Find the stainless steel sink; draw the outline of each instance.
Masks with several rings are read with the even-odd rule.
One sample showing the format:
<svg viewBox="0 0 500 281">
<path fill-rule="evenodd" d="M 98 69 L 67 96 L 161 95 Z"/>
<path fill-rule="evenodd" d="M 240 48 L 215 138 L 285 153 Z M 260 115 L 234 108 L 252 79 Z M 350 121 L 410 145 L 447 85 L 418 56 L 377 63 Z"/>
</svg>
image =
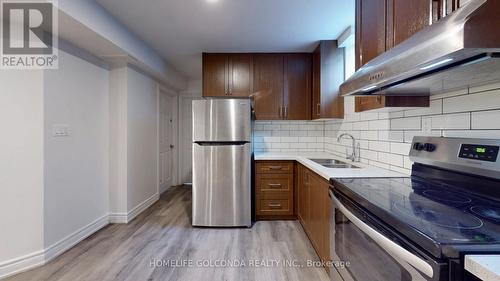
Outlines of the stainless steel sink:
<svg viewBox="0 0 500 281">
<path fill-rule="evenodd" d="M 346 169 L 359 168 L 359 167 L 353 165 L 345 162 L 333 159 L 308 159 L 310 160 L 325 167 L 330 168 L 342 168 Z"/>
</svg>

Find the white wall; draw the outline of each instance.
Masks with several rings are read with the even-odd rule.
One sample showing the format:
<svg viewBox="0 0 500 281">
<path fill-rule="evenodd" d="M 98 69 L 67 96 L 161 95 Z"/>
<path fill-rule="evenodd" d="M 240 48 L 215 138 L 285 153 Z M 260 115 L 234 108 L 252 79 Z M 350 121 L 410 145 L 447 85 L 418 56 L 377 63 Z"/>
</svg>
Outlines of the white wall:
<svg viewBox="0 0 500 281">
<path fill-rule="evenodd" d="M 202 80 L 192 80 L 188 82 L 188 86 L 185 91 L 180 92 L 179 101 L 179 176 L 178 174 L 179 184 L 188 183 L 192 183 L 192 103 L 193 99 L 201 98 L 202 94 Z"/>
<path fill-rule="evenodd" d="M 110 110 L 109 108 L 110 116 L 109 132 L 110 148 L 110 184 L 109 189 L 110 197 L 110 214 L 127 214 L 127 128 L 127 67 L 111 69 L 110 74 Z"/>
<path fill-rule="evenodd" d="M 158 108 L 159 86 L 156 81 L 128 66 L 111 69 L 110 80 L 110 194 L 110 210 L 112 222 L 126 223 L 141 211 L 157 200 L 159 196 L 158 161 L 159 154 L 158 139 Z"/>
<path fill-rule="evenodd" d="M 128 126 L 127 131 L 127 156 L 128 194 L 127 203 L 129 212 L 133 209 L 153 196 L 158 195 L 158 159 L 159 155 L 158 144 L 158 105 L 159 85 L 152 79 L 138 72 L 131 68 L 127 68 L 127 109 L 128 107 L 127 122 Z"/>
<path fill-rule="evenodd" d="M 109 88 L 109 71 L 63 51 L 59 51 L 59 70 L 45 70 L 44 85 L 44 103 L 45 121 L 44 148 L 45 152 L 44 173 L 44 228 L 46 249 L 108 214 L 108 166 L 108 130 L 109 100 L 108 96 Z M 53 137 L 51 128 L 55 124 L 69 124 L 70 132 L 70 137 Z"/>
<path fill-rule="evenodd" d="M 15 270 L 23 265 L 10 263 L 27 255 L 31 255 L 43 250 L 43 141 L 43 71 L 0 70 L 0 84 L 2 88 L 0 92 L 0 128 L 2 132 L 0 139 L 0 277 L 5 273 L 5 267 Z"/>
<path fill-rule="evenodd" d="M 59 9 L 107 40 L 125 51 L 138 61 L 137 65 L 145 66 L 144 69 L 149 69 L 156 74 L 171 87 L 178 89 L 185 89 L 187 83 L 186 79 L 167 63 L 164 60 L 159 54 L 142 40 L 130 31 L 94 0 L 59 0 L 58 5 Z"/>
</svg>

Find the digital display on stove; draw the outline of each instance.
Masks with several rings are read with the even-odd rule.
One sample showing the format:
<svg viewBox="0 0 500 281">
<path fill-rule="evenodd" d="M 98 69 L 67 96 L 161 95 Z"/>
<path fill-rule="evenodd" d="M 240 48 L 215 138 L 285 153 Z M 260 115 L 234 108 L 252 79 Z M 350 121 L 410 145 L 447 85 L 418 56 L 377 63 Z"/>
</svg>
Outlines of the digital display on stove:
<svg viewBox="0 0 500 281">
<path fill-rule="evenodd" d="M 460 149 L 459 158 L 473 159 L 483 161 L 496 162 L 498 155 L 499 150 L 499 146 L 488 146 L 482 145 L 466 144 L 462 144 Z"/>
</svg>

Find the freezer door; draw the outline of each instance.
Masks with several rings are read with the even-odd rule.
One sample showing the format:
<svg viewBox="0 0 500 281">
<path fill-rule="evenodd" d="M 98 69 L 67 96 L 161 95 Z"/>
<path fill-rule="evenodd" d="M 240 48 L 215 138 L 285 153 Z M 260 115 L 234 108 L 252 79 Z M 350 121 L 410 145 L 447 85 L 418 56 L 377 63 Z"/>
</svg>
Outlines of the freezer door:
<svg viewBox="0 0 500 281">
<path fill-rule="evenodd" d="M 248 99 L 205 99 L 201 100 L 193 100 L 193 142 L 214 141 L 251 141 L 251 101 Z"/>
<path fill-rule="evenodd" d="M 192 224 L 195 226 L 211 226 L 220 227 L 243 226 L 251 226 L 251 143 L 247 143 L 238 145 L 205 145 L 193 143 L 193 213 Z"/>
</svg>

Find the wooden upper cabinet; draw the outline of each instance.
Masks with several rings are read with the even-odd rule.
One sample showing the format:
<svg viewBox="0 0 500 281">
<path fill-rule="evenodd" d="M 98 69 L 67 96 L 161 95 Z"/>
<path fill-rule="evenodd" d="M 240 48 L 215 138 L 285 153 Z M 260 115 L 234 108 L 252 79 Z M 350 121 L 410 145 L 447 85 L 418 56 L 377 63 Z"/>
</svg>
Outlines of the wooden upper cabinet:
<svg viewBox="0 0 500 281">
<path fill-rule="evenodd" d="M 203 97 L 209 97 L 226 96 L 228 93 L 228 58 L 226 54 L 209 54 L 203 53 Z"/>
<path fill-rule="evenodd" d="M 311 54 L 307 53 L 279 54 L 215 54 L 203 53 L 203 97 L 254 97 L 254 108 L 256 120 L 311 120 L 311 98 L 312 90 L 311 86 L 312 72 Z"/>
<path fill-rule="evenodd" d="M 228 79 L 229 95 L 232 96 L 243 97 L 247 97 L 252 94 L 253 76 L 253 54 L 228 54 L 228 72 L 229 76 Z"/>
<path fill-rule="evenodd" d="M 416 0 L 412 1 L 404 0 L 356 0 L 356 69 L 358 69 L 371 60 L 407 39 L 430 24 L 433 13 L 439 13 L 443 10 L 433 11 L 432 7 L 434 2 L 438 2 L 439 7 L 445 7 L 444 1 L 455 1 L 453 0 Z M 384 97 L 370 96 L 372 97 L 355 97 L 355 111 L 358 112 L 377 109 L 384 109 L 392 107 L 402 109 L 410 107 L 429 107 L 429 97 L 402 96 Z"/>
<path fill-rule="evenodd" d="M 386 28 L 387 11 L 386 6 L 386 0 L 356 0 L 356 63 L 356 69 L 357 69 L 376 57 L 386 51 L 386 41 L 387 37 Z"/>
<path fill-rule="evenodd" d="M 203 53 L 203 97 L 219 97 L 224 96 L 247 97 L 251 95 L 253 82 L 253 58 L 252 54 L 213 54 Z"/>
<path fill-rule="evenodd" d="M 339 94 L 339 87 L 344 81 L 344 54 L 343 50 L 338 48 L 336 40 L 330 40 L 326 41 L 321 41 L 319 45 L 315 50 L 313 54 L 312 61 L 312 119 L 329 118 L 344 118 L 344 99 Z"/>
<path fill-rule="evenodd" d="M 254 54 L 254 79 L 253 90 L 255 113 L 256 120 L 275 120 L 282 119 L 283 99 L 283 55 L 279 54 Z"/>
<path fill-rule="evenodd" d="M 311 72 L 312 68 L 311 63 L 311 54 L 303 53 L 297 53 L 293 54 L 284 54 L 284 110 L 283 114 L 286 120 L 311 120 L 311 96 L 312 92 L 311 85 Z"/>
<path fill-rule="evenodd" d="M 410 1 L 406 0 L 387 0 L 387 13 L 388 17 L 387 22 L 388 37 L 387 42 L 387 49 L 389 49 L 404 41 L 430 24 L 431 9 L 430 7 L 429 0 L 414 0 Z"/>
</svg>

